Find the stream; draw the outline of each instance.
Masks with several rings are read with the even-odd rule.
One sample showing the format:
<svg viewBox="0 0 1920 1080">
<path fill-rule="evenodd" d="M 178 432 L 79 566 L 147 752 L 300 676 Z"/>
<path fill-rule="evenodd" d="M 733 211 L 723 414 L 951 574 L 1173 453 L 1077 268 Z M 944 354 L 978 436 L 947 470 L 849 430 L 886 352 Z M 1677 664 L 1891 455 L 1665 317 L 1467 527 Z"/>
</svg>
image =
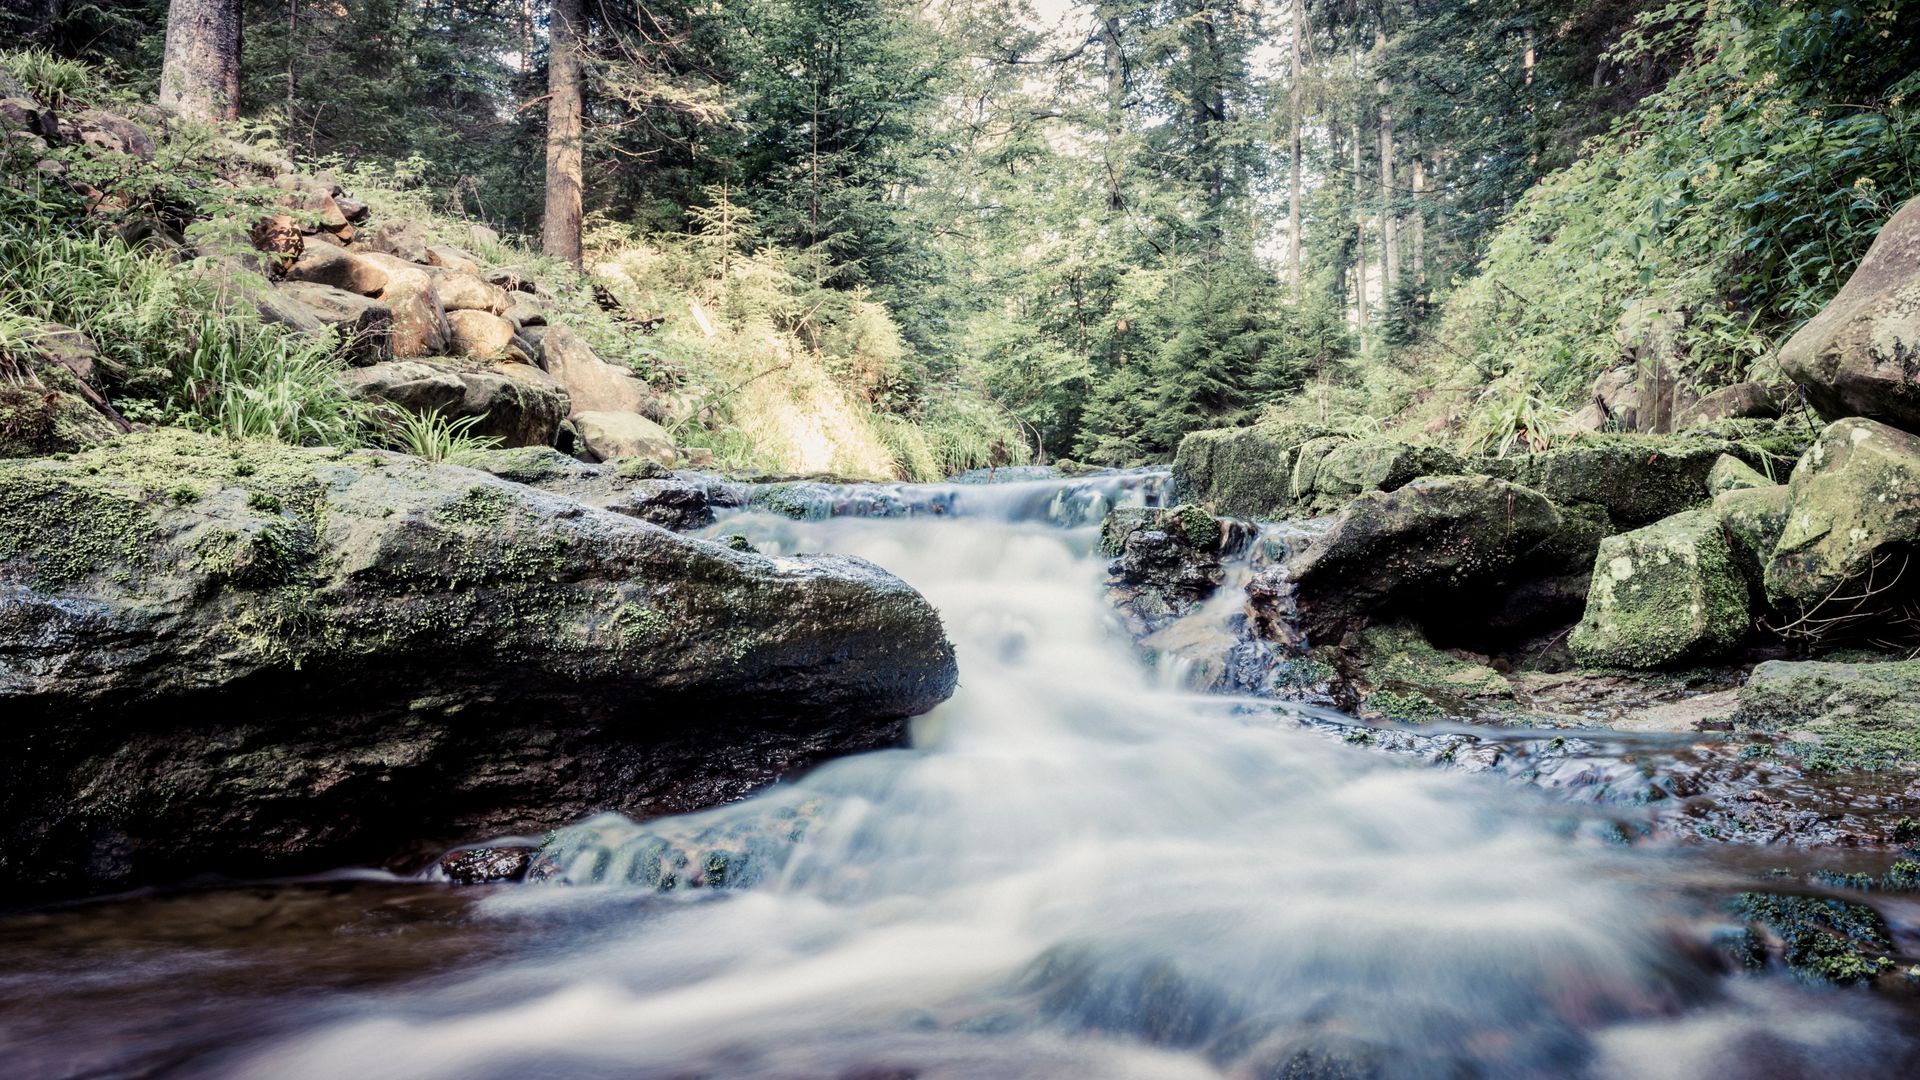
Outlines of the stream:
<svg viewBox="0 0 1920 1080">
<path fill-rule="evenodd" d="M 350 869 L 317 881 L 200 884 L 0 917 L 0 1073 L 13 1077 L 427 1078 L 1018 1078 L 1909 1077 L 1920 1073 L 1920 1013 L 1909 996 L 1810 985 L 1780 971 L 1740 972 L 1712 943 L 1733 921 L 1723 901 L 1792 856 L 1749 847 L 1609 840 L 1597 807 L 1503 777 L 1357 746 L 1320 728 L 1353 721 L 1302 705 L 1190 692 L 1175 665 L 1143 658 L 1102 596 L 1106 561 L 1091 552 L 1099 521 L 1111 504 L 1159 500 L 1164 473 L 1085 479 L 819 489 L 781 514 L 751 505 L 724 516 L 709 535 L 742 534 L 767 554 L 826 551 L 864 556 L 907 579 L 938 607 L 957 650 L 962 682 L 951 700 L 914 722 L 910 746 L 838 760 L 738 804 L 640 825 L 607 814 L 557 833 L 534 883 L 474 888 Z M 1914 963 L 1920 908 L 1888 900 L 1896 948 Z M 1639 752 L 1683 754 L 1693 741 L 1645 736 Z"/>
</svg>

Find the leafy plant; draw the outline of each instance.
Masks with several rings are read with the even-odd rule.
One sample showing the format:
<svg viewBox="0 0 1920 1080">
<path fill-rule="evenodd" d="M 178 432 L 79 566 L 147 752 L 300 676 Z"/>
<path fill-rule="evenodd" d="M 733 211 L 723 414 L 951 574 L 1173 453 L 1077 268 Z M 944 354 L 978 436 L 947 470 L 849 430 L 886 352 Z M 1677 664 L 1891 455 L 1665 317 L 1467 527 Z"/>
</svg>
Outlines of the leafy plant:
<svg viewBox="0 0 1920 1080">
<path fill-rule="evenodd" d="M 387 441 L 392 448 L 434 463 L 459 463 L 477 453 L 497 447 L 501 441 L 498 437 L 473 435 L 473 429 L 485 419 L 485 414 L 453 419 L 436 410 L 415 413 L 391 406 L 382 416 L 385 425 Z"/>
</svg>

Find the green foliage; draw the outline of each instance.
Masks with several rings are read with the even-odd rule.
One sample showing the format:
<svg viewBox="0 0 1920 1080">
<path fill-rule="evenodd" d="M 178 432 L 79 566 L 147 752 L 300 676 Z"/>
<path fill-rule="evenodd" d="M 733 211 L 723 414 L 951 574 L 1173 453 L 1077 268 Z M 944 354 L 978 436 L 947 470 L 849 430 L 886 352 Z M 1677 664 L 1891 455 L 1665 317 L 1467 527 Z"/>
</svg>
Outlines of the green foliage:
<svg viewBox="0 0 1920 1080">
<path fill-rule="evenodd" d="M 501 441 L 497 437 L 473 435 L 472 429 L 486 418 L 484 414 L 450 420 L 437 410 L 415 413 L 390 407 L 380 417 L 389 444 L 392 448 L 435 463 L 447 462 L 458 463 L 470 461 L 475 454 L 498 447 Z"/>
<path fill-rule="evenodd" d="M 1419 361 L 1479 380 L 1448 357 L 1496 357 L 1492 378 L 1555 404 L 1572 404 L 1619 355 L 1613 327 L 1628 306 L 1641 299 L 1687 315 L 1678 343 L 1688 374 L 1710 386 L 1745 377 L 1786 333 L 1826 303 L 1894 208 L 1920 190 L 1920 124 L 1909 100 L 1920 85 L 1920 33 L 1893 0 L 1818 7 L 1696 0 L 1650 11 L 1616 54 L 1626 64 L 1672 45 L 1670 34 L 1685 26 L 1694 59 L 1667 85 L 1587 145 L 1580 160 L 1536 185 L 1492 238 L 1481 273 L 1454 296 L 1436 337 L 1442 346 L 1415 350 Z M 1519 394 L 1516 388 L 1481 404 L 1471 422 L 1477 438 L 1504 426 Z"/>
<path fill-rule="evenodd" d="M 58 56 L 47 48 L 32 47 L 0 54 L 0 67 L 15 78 L 40 102 L 54 109 L 64 108 L 70 101 L 96 98 L 104 94 L 104 84 L 92 66 L 80 61 Z"/>
</svg>

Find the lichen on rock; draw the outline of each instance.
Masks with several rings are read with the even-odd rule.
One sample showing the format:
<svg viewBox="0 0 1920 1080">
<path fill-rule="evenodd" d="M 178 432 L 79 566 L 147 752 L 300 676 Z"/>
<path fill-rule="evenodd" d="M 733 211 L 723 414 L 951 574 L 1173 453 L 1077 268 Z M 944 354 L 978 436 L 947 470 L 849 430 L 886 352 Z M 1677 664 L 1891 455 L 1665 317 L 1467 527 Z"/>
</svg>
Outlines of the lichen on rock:
<svg viewBox="0 0 1920 1080">
<path fill-rule="evenodd" d="M 1601 667 L 1655 668 L 1720 656 L 1738 644 L 1750 629 L 1747 587 L 1716 517 L 1710 511 L 1690 511 L 1634 531 L 1607 538 L 1600 544 L 1584 618 L 1570 636 L 1571 648 L 1582 663 Z"/>
</svg>

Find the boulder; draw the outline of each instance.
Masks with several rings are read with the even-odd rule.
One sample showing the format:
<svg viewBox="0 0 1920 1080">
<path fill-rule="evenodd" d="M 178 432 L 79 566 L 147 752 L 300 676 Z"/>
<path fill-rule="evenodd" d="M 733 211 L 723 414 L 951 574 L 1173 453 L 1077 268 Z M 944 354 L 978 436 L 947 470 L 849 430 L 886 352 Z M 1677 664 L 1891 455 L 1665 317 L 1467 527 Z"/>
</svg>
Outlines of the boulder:
<svg viewBox="0 0 1920 1080">
<path fill-rule="evenodd" d="M 1787 521 L 1765 572 L 1766 593 L 1777 606 L 1819 605 L 1841 593 L 1868 592 L 1863 583 L 1877 576 L 1879 586 L 1900 575 L 1908 549 L 1920 536 L 1920 438 L 1871 419 L 1843 419 L 1827 427 L 1794 468 L 1787 486 Z"/>
<path fill-rule="evenodd" d="M 1628 365 L 1611 369 L 1596 379 L 1586 404 L 1577 412 L 1568 425 L 1572 430 L 1586 432 L 1639 430 L 1642 400 L 1635 367 Z"/>
<path fill-rule="evenodd" d="M 508 303 L 503 315 L 519 329 L 546 325 L 552 307 L 549 303 L 527 293 L 512 290 L 508 294 Z"/>
<path fill-rule="evenodd" d="M 483 249 L 491 247 L 496 248 L 501 246 L 501 237 L 496 231 L 482 224 L 474 223 L 468 225 L 468 243 L 473 247 Z"/>
<path fill-rule="evenodd" d="M 697 529 L 713 523 L 713 500 L 706 481 L 675 476 L 644 476 L 641 469 L 587 463 L 547 446 L 483 451 L 472 456 L 465 464 L 506 479 L 572 498 L 583 503 L 676 530 Z"/>
<path fill-rule="evenodd" d="M 280 198 L 280 204 L 292 210 L 308 212 L 313 215 L 313 223 L 304 226 L 304 230 L 310 233 L 322 231 L 337 232 L 348 228 L 349 222 L 333 196 L 333 185 L 294 175 L 284 175 L 276 179 L 276 185 L 285 192 Z"/>
<path fill-rule="evenodd" d="M 1732 419 L 1773 418 L 1781 415 L 1781 406 L 1776 394 L 1764 384 L 1749 381 L 1734 384 L 1709 393 L 1688 408 L 1676 426 L 1681 429 L 1695 428 Z"/>
<path fill-rule="evenodd" d="M 1710 495 L 1716 496 L 1727 491 L 1744 488 L 1774 487 L 1777 483 L 1737 458 L 1723 454 L 1715 462 L 1708 474 L 1706 488 Z"/>
<path fill-rule="evenodd" d="M 1383 439 L 1356 439 L 1329 437 L 1306 441 L 1298 449 L 1289 483 L 1296 513 L 1315 514 L 1335 512 L 1358 494 L 1369 491 L 1392 491 L 1421 476 L 1460 474 L 1465 471 L 1462 459 L 1443 448 Z"/>
<path fill-rule="evenodd" d="M 1102 523 L 1098 544 L 1102 553 L 1115 557 L 1109 568 L 1107 599 L 1122 613 L 1136 639 L 1151 634 L 1173 619 L 1189 613 L 1217 589 L 1224 577 L 1222 561 L 1224 531 L 1220 522 L 1195 505 L 1185 504 L 1170 508 L 1123 507 L 1112 511 Z"/>
<path fill-rule="evenodd" d="M 429 265 L 463 274 L 475 275 L 479 273 L 480 267 L 476 257 L 450 245 L 428 245 L 426 249 L 427 261 Z"/>
<path fill-rule="evenodd" d="M 0 822 L 0 889 L 9 903 L 216 874 L 282 875 L 364 863 L 411 870 L 446 848 L 508 834 L 537 834 L 602 809 L 642 818 L 727 801 L 830 755 L 897 742 L 904 722 L 950 694 L 956 669 L 935 611 L 909 587 L 871 564 L 845 557 L 770 558 L 692 539 L 475 471 L 377 451 L 306 450 L 162 431 L 67 459 L 0 463 Z"/>
<path fill-rule="evenodd" d="M 433 275 L 434 288 L 446 311 L 471 310 L 503 315 L 509 308 L 508 296 L 504 289 L 486 282 L 474 274 L 462 272 L 438 272 Z"/>
<path fill-rule="evenodd" d="M 390 332 L 393 324 L 392 309 L 380 301 L 328 285 L 302 281 L 288 281 L 278 287 L 283 299 L 298 304 L 327 327 L 339 333 L 348 356 L 356 363 L 376 363 L 390 356 Z"/>
<path fill-rule="evenodd" d="M 305 247 L 297 260 L 287 267 L 285 274 L 287 280 L 313 282 L 365 296 L 378 296 L 387 288 L 388 273 L 373 261 L 339 247 L 320 243 Z"/>
<path fill-rule="evenodd" d="M 1786 523 L 1788 491 L 1785 485 L 1728 488 L 1717 495 L 1712 505 L 1712 512 L 1719 521 L 1736 561 L 1749 585 L 1763 591 L 1765 569 L 1777 545 Z"/>
<path fill-rule="evenodd" d="M 500 370 L 414 360 L 398 360 L 348 371 L 346 378 L 353 393 L 362 399 L 386 403 L 415 414 L 437 412 L 449 419 L 481 418 L 471 430 L 473 435 L 495 437 L 506 447 L 552 445 L 561 421 L 569 412 L 565 394 L 516 379 Z"/>
<path fill-rule="evenodd" d="M 1827 420 L 1861 416 L 1911 430 L 1920 428 L 1920 197 L 1907 202 L 1880 231 L 1863 260 L 1830 303 L 1796 332 L 1779 353 L 1782 372 L 1803 388 L 1810 403 Z"/>
<path fill-rule="evenodd" d="M 514 345 L 514 327 L 505 318 L 484 311 L 462 309 L 446 311 L 446 318 L 450 331 L 450 345 L 453 352 L 480 359 L 496 359 L 504 357 Z"/>
<path fill-rule="evenodd" d="M 1248 427 L 1195 431 L 1182 438 L 1173 466 L 1173 482 L 1176 496 L 1219 515 L 1268 520 L 1282 519 L 1293 511 L 1292 476 L 1299 448 L 1304 442 L 1328 434 L 1324 428 L 1295 424 L 1265 423 Z"/>
<path fill-rule="evenodd" d="M 1736 731 L 1783 736 L 1776 746 L 1817 770 L 1864 769 L 1920 765 L 1920 660 L 1857 663 L 1768 661 L 1755 667 L 1741 691 L 1733 720 Z"/>
<path fill-rule="evenodd" d="M 1591 666 L 1649 669 L 1721 656 L 1739 644 L 1749 630 L 1748 589 L 1716 516 L 1710 511 L 1689 511 L 1634 531 L 1606 538 L 1599 547 L 1585 615 L 1568 640 L 1577 659 Z"/>
<path fill-rule="evenodd" d="M 360 256 L 387 273 L 387 284 L 380 297 L 394 312 L 392 351 L 395 358 L 412 358 L 442 355 L 448 351 L 451 341 L 451 329 L 435 288 L 432 273 L 387 253 L 367 252 Z"/>
<path fill-rule="evenodd" d="M 360 225 L 371 217 L 371 210 L 367 204 L 343 195 L 335 195 L 334 201 L 337 208 L 349 224 Z"/>
<path fill-rule="evenodd" d="M 567 387 L 575 412 L 631 412 L 659 421 L 664 415 L 661 399 L 630 368 L 601 360 L 578 334 L 566 327 L 552 327 L 540 338 L 539 355 L 541 366 Z"/>
<path fill-rule="evenodd" d="M 570 418 L 577 432 L 578 448 L 582 456 L 594 461 L 607 461 L 619 458 L 641 458 L 671 469 L 678 463 L 678 452 L 665 428 L 633 412 L 573 412 Z"/>
<path fill-rule="evenodd" d="M 361 241 L 369 250 L 392 255 L 407 262 L 425 265 L 428 261 L 429 238 L 424 228 L 416 223 L 401 218 L 384 222 L 368 231 Z"/>
<path fill-rule="evenodd" d="M 78 121 L 83 137 L 90 131 L 106 132 L 111 134 L 120 151 L 147 161 L 154 159 L 157 148 L 154 140 L 144 127 L 126 117 L 98 110 L 87 110 L 79 114 Z"/>
<path fill-rule="evenodd" d="M 1288 639 L 1294 626 L 1313 644 L 1334 644 L 1384 611 L 1426 616 L 1499 579 L 1563 527 L 1562 516 L 1550 500 L 1536 491 L 1484 475 L 1423 478 L 1391 492 L 1374 491 L 1351 501 L 1328 530 L 1301 554 L 1276 570 L 1263 572 L 1250 589 L 1256 615 L 1271 636 Z"/>
<path fill-rule="evenodd" d="M 46 139 L 56 138 L 59 134 L 59 123 L 53 111 L 41 107 L 34 99 L 23 97 L 0 98 L 0 131 L 22 132 Z"/>
<path fill-rule="evenodd" d="M 1469 461 L 1471 471 L 1487 473 L 1544 493 L 1558 504 L 1587 503 L 1603 507 L 1616 524 L 1626 527 L 1643 526 L 1705 503 L 1707 478 L 1723 453 L 1752 463 L 1764 461 L 1767 451 L 1758 446 L 1687 436 L 1600 435 L 1584 437 L 1568 445 L 1536 453 Z"/>
</svg>

